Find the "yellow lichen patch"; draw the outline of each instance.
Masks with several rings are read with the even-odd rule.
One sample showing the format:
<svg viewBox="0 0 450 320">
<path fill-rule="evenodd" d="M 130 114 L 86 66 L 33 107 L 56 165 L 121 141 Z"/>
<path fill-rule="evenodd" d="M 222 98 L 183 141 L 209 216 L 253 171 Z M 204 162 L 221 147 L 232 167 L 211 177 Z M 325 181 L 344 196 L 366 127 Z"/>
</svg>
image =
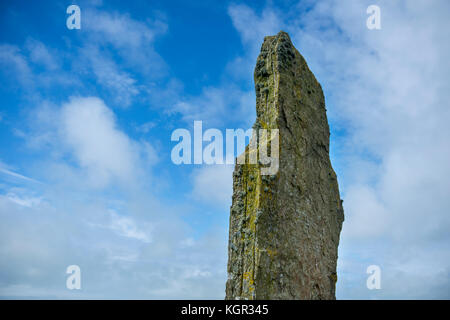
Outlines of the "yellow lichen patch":
<svg viewBox="0 0 450 320">
<path fill-rule="evenodd" d="M 338 274 L 334 273 L 330 275 L 330 277 L 336 284 L 337 280 L 337 275 Z"/>
<path fill-rule="evenodd" d="M 273 258 L 278 254 L 276 250 L 268 249 L 266 249 L 266 251 L 271 258 Z"/>
<path fill-rule="evenodd" d="M 244 280 L 248 282 L 249 285 L 253 285 L 254 283 L 253 276 L 252 278 L 252 273 L 250 272 L 244 272 L 243 277 Z"/>
<path fill-rule="evenodd" d="M 260 123 L 262 128 L 267 130 L 268 129 L 270 128 L 268 126 L 267 123 L 262 120 L 260 120 Z"/>
</svg>

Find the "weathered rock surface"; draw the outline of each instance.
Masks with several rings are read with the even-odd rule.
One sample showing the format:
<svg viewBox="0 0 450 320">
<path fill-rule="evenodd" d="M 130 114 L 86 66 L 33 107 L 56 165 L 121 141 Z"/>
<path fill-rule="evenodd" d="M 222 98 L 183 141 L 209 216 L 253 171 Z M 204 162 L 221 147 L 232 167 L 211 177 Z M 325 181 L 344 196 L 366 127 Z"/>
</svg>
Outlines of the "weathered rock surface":
<svg viewBox="0 0 450 320">
<path fill-rule="evenodd" d="M 276 175 L 261 175 L 262 164 L 236 164 L 233 176 L 233 195 L 230 217 L 228 261 L 228 279 L 226 285 L 226 299 L 335 299 L 336 269 L 338 254 L 339 237 L 344 217 L 337 179 L 329 158 L 329 131 L 323 93 L 320 85 L 300 54 L 294 47 L 287 33 L 281 32 L 274 36 L 265 37 L 254 73 L 257 116 L 254 128 L 279 129 L 279 169 Z M 244 153 L 249 154 L 249 146 Z"/>
</svg>

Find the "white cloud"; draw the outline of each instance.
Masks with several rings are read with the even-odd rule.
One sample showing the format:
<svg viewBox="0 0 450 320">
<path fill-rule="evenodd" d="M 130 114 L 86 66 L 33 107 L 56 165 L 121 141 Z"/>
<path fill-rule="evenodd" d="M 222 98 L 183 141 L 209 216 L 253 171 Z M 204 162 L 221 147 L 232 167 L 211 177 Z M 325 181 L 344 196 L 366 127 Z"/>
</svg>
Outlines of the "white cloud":
<svg viewBox="0 0 450 320">
<path fill-rule="evenodd" d="M 24 90 L 24 96 L 37 100 L 41 100 L 42 91 L 47 89 L 54 85 L 65 87 L 70 86 L 75 87 L 80 85 L 79 79 L 72 74 L 61 68 L 61 63 L 56 50 L 51 50 L 41 42 L 29 37 L 25 42 L 22 49 L 15 45 L 5 44 L 0 44 L 0 65 L 2 65 L 2 70 L 11 80 L 14 79 L 21 85 L 21 89 Z M 15 85 L 14 81 L 11 81 L 10 85 Z"/>
<path fill-rule="evenodd" d="M 30 85 L 32 74 L 31 70 L 29 66 L 26 58 L 18 47 L 13 45 L 5 44 L 0 44 L 0 63 L 2 66 L 3 71 L 9 71 L 10 75 L 9 76 L 17 77 L 20 82 L 24 87 Z"/>
<path fill-rule="evenodd" d="M 272 35 L 278 33 L 280 27 L 283 25 L 282 20 L 277 13 L 274 8 L 264 8 L 259 16 L 258 16 L 253 9 L 245 5 L 237 5 L 235 4 L 228 7 L 228 13 L 232 20 L 233 25 L 240 35 L 243 43 L 252 51 L 252 55 L 258 54 L 259 48 L 263 41 L 265 36 Z"/>
<path fill-rule="evenodd" d="M 96 78 L 98 83 L 113 94 L 112 100 L 121 107 L 128 107 L 132 104 L 133 100 L 140 92 L 137 82 L 132 76 L 117 65 L 112 58 L 108 57 L 106 53 L 102 54 L 98 48 L 94 46 L 85 47 L 81 52 L 87 60 L 87 64 L 91 67 L 92 71 Z"/>
<path fill-rule="evenodd" d="M 254 109 L 255 102 L 254 93 L 243 91 L 235 86 L 227 85 L 215 87 L 208 87 L 204 88 L 201 94 L 197 96 L 193 96 L 181 99 L 168 109 L 167 113 L 178 113 L 182 115 L 182 120 L 192 125 L 194 121 L 199 120 L 203 121 L 206 125 L 214 125 L 218 126 L 223 125 L 225 121 L 238 123 L 242 124 L 246 124 L 250 127 L 252 123 L 251 116 L 255 113 Z"/>
<path fill-rule="evenodd" d="M 120 107 L 128 107 L 134 103 L 139 95 L 148 93 L 148 82 L 152 79 L 162 78 L 166 73 L 166 66 L 164 61 L 154 49 L 153 44 L 156 36 L 165 33 L 167 26 L 161 19 L 139 21 L 131 18 L 128 14 L 114 13 L 92 9 L 86 9 L 83 28 L 88 32 L 85 37 L 81 39 L 83 44 L 79 51 L 79 56 L 74 64 L 77 73 L 93 74 L 98 84 L 110 92 L 111 100 Z M 138 80 L 140 75 L 144 75 L 147 83 L 141 85 Z"/>
<path fill-rule="evenodd" d="M 33 151 L 45 152 L 45 156 L 41 160 L 36 162 L 33 169 L 36 179 L 23 177 L 22 180 L 37 182 L 38 179 L 54 185 L 60 185 L 64 188 L 68 187 L 83 190 L 98 191 L 110 188 L 128 189 L 137 191 L 141 188 L 145 188 L 153 181 L 152 176 L 153 167 L 160 160 L 159 149 L 154 146 L 154 139 L 150 142 L 145 137 L 137 140 L 130 137 L 118 124 L 116 114 L 98 97 L 79 97 L 72 97 L 59 105 L 45 101 L 29 112 L 28 130 L 20 134 L 27 146 Z M 0 172 L 13 178 L 14 171 L 0 165 Z M 36 171 L 36 167 L 42 168 Z"/>
<path fill-rule="evenodd" d="M 61 137 L 63 142 L 72 153 L 81 167 L 87 169 L 88 173 L 87 176 L 94 185 L 100 186 L 104 186 L 108 184 L 110 180 L 116 178 L 123 182 L 133 182 L 137 176 L 140 164 L 139 159 L 140 146 L 132 140 L 117 127 L 115 115 L 100 99 L 93 97 L 88 98 L 73 98 L 67 103 L 62 106 L 61 113 Z"/>
<path fill-rule="evenodd" d="M 85 12 L 86 15 L 84 27 L 89 33 L 85 41 L 86 47 L 108 48 L 108 46 L 113 46 L 115 54 L 117 54 L 121 57 L 123 66 L 131 68 L 135 72 L 139 74 L 143 74 L 148 78 L 155 79 L 166 75 L 166 65 L 164 61 L 156 51 L 153 46 L 156 37 L 163 34 L 167 31 L 167 25 L 164 21 L 164 17 L 160 14 L 155 13 L 155 19 L 148 18 L 144 21 L 135 20 L 125 13 L 111 13 L 104 11 L 90 9 Z M 103 54 L 99 54 L 98 58 L 105 58 Z"/>
<path fill-rule="evenodd" d="M 152 129 L 157 125 L 157 123 L 153 121 L 149 121 L 147 122 L 146 122 L 136 126 L 136 131 L 147 134 Z"/>
<path fill-rule="evenodd" d="M 42 198 L 40 197 L 21 197 L 18 195 L 14 193 L 8 193 L 6 196 L 9 200 L 21 206 L 28 207 L 32 207 L 38 205 L 42 202 Z"/>
<path fill-rule="evenodd" d="M 183 248 L 191 247 L 195 245 L 196 243 L 194 239 L 190 237 L 185 239 L 184 238 L 181 242 L 180 240 L 180 247 Z"/>
<path fill-rule="evenodd" d="M 25 46 L 29 52 L 29 57 L 30 61 L 36 64 L 44 66 L 47 70 L 55 70 L 60 68 L 59 62 L 57 58 L 54 53 L 50 52 L 48 48 L 41 42 L 30 38 L 26 40 Z"/>
<path fill-rule="evenodd" d="M 81 90 L 98 96 L 102 91 L 106 91 L 109 102 L 113 102 L 116 106 L 128 107 L 137 101 L 138 96 L 142 95 L 147 99 L 152 80 L 164 78 L 167 74 L 167 65 L 154 48 L 154 42 L 156 37 L 166 32 L 167 26 L 162 15 L 155 13 L 156 19 L 149 18 L 144 21 L 135 20 L 125 13 L 111 13 L 90 8 L 86 8 L 83 12 L 83 30 L 87 31 L 77 39 L 66 39 L 67 48 L 53 48 L 36 39 L 27 38 L 22 47 L 8 44 L 0 44 L 0 64 L 4 73 L 12 79 L 17 79 L 23 90 L 36 101 L 42 100 L 42 96 L 46 94 L 46 90 L 51 89 L 55 86 L 65 89 L 70 86 L 73 91 Z M 92 82 L 91 78 L 95 78 L 98 88 L 87 88 L 86 83 Z M 140 83 L 143 77 L 146 83 Z"/>
<path fill-rule="evenodd" d="M 391 216 L 387 213 L 385 208 L 377 197 L 376 192 L 367 185 L 352 185 L 347 191 L 344 204 L 346 212 L 343 234 L 349 237 L 369 239 L 375 237 L 384 236 L 388 225 L 391 223 Z"/>
<path fill-rule="evenodd" d="M 126 237 L 134 239 L 139 240 L 145 243 L 151 243 L 151 235 L 147 232 L 140 230 L 137 226 L 134 220 L 129 217 L 122 216 L 118 214 L 113 210 L 109 210 L 111 217 L 111 223 L 107 227 L 116 232 L 120 235 Z"/>
<path fill-rule="evenodd" d="M 5 297 L 88 299 L 129 298 L 133 299 L 215 298 L 223 298 L 226 256 L 213 258 L 218 250 L 226 252 L 226 228 L 193 239 L 189 230 L 172 208 L 154 202 L 149 195 L 139 200 L 125 201 L 120 211 L 130 213 L 125 215 L 107 208 L 108 197 L 102 196 L 90 201 L 73 196 L 72 190 L 66 189 L 60 193 L 47 193 L 49 200 L 32 207 L 23 207 L 0 195 L 0 254 L 2 258 L 0 264 L 0 296 Z M 78 264 L 82 272 L 82 290 L 69 292 L 65 287 L 67 265 Z"/>
<path fill-rule="evenodd" d="M 257 56 L 259 54 L 260 48 L 265 36 L 277 34 L 283 27 L 283 21 L 276 12 L 274 8 L 264 8 L 259 15 L 252 9 L 246 5 L 240 4 L 234 4 L 229 6 L 228 13 L 236 30 L 238 31 L 243 45 L 245 54 L 232 60 L 227 66 L 227 71 L 230 77 L 237 79 L 243 79 L 249 82 L 253 83 L 253 72 Z"/>
<path fill-rule="evenodd" d="M 18 173 L 11 170 L 10 169 L 10 168 L 0 161 L 0 173 L 7 175 L 7 176 L 22 180 L 24 181 L 36 183 L 40 183 L 40 182 L 36 180 Z"/>
<path fill-rule="evenodd" d="M 131 18 L 128 14 L 110 13 L 104 11 L 92 10 L 87 11 L 86 27 L 90 30 L 99 33 L 103 38 L 104 41 L 108 41 L 118 48 L 140 47 L 152 42 L 157 35 L 164 33 L 167 29 L 167 25 L 160 20 L 156 20 L 152 21 L 149 19 L 145 22 L 138 21 Z"/>
<path fill-rule="evenodd" d="M 218 165 L 208 166 L 206 165 L 201 168 L 193 170 L 193 187 L 192 194 L 194 198 L 202 202 L 223 208 L 227 208 L 231 205 L 232 185 L 232 178 L 233 166 L 229 165 Z"/>
</svg>

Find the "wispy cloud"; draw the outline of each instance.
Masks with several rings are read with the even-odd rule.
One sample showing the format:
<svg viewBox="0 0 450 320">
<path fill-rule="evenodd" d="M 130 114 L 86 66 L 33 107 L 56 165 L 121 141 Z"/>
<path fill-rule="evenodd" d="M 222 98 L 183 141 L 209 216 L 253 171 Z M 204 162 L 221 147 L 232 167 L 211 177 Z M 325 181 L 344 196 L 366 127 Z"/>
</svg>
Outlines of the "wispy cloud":
<svg viewBox="0 0 450 320">
<path fill-rule="evenodd" d="M 0 172 L 11 176 L 17 178 L 28 181 L 33 182 L 39 183 L 39 181 L 33 179 L 22 175 L 9 170 L 4 168 L 0 168 Z"/>
<path fill-rule="evenodd" d="M 9 169 L 9 167 L 4 164 L 5 163 L 0 162 L 0 172 L 11 177 L 15 178 L 29 182 L 38 183 L 40 184 L 41 182 L 29 177 L 23 175 L 13 171 Z"/>
<path fill-rule="evenodd" d="M 192 174 L 192 182 L 193 186 L 192 191 L 192 197 L 200 201 L 201 202 L 216 206 L 218 205 L 223 208 L 227 208 L 231 205 L 232 185 L 232 178 L 233 166 L 229 165 L 217 165 L 215 166 L 207 166 L 194 170 Z"/>
</svg>

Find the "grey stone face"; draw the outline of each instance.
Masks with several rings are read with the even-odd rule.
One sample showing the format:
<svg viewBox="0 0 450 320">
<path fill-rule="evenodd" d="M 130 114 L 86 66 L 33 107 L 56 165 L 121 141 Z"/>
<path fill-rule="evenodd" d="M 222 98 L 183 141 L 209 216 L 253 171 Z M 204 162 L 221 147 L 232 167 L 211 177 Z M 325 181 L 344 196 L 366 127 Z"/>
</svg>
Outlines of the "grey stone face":
<svg viewBox="0 0 450 320">
<path fill-rule="evenodd" d="M 344 217 L 336 176 L 329 159 L 329 130 L 322 88 L 300 54 L 294 47 L 287 33 L 281 32 L 274 36 L 265 37 L 254 71 L 257 116 L 254 128 L 279 129 L 279 169 L 276 175 L 261 175 L 262 164 L 236 164 L 233 176 L 233 194 L 230 214 L 228 264 L 228 279 L 226 285 L 226 299 L 335 299 L 336 271 L 339 237 Z M 247 146 L 246 157 L 250 153 Z"/>
</svg>

